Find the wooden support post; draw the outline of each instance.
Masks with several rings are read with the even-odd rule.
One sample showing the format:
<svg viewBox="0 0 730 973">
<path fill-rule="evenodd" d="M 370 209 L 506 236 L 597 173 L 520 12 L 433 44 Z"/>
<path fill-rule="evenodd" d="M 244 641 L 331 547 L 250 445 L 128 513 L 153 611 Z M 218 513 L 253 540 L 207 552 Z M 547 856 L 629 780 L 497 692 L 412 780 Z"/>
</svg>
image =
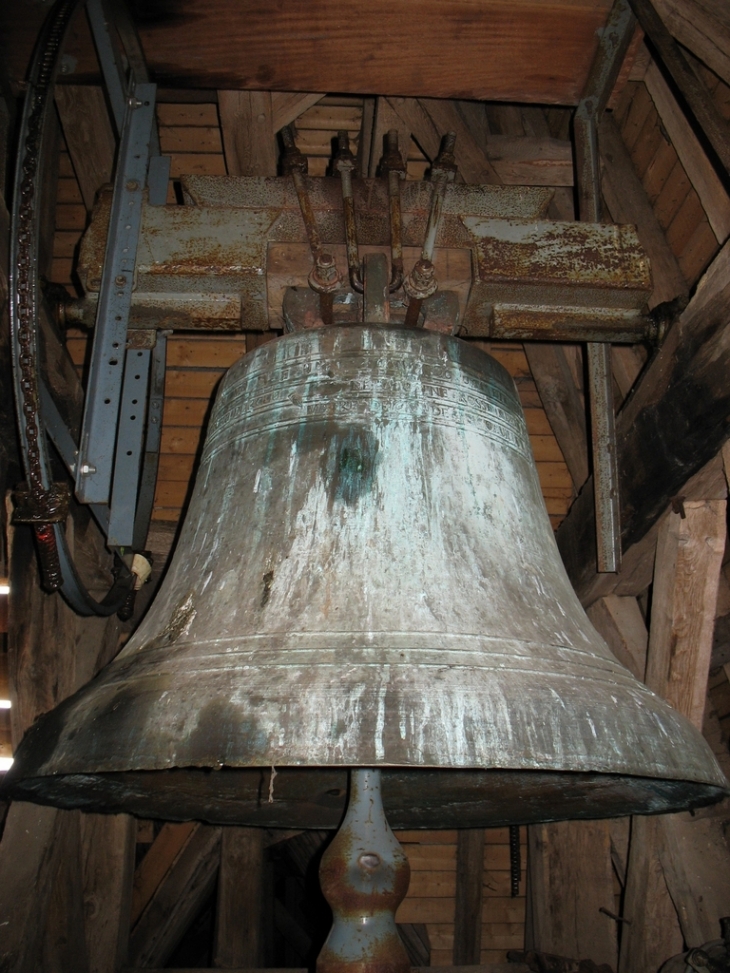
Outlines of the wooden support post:
<svg viewBox="0 0 730 973">
<path fill-rule="evenodd" d="M 657 546 L 646 679 L 647 685 L 664 698 L 701 730 L 705 704 L 720 570 L 725 543 L 725 500 L 681 502 L 678 511 L 668 517 L 660 534 Z"/>
<path fill-rule="evenodd" d="M 116 149 L 114 136 L 103 92 L 100 87 L 85 85 L 57 85 L 55 97 L 66 143 L 86 209 L 91 212 L 98 189 L 111 180 Z"/>
<path fill-rule="evenodd" d="M 51 880 L 51 894 L 48 919 L 44 939 L 42 958 L 39 968 L 46 973 L 90 973 L 86 938 L 84 934 L 85 918 L 85 905 L 82 893 L 80 822 L 81 811 L 59 811 L 56 838 L 60 852 L 56 857 L 56 873 Z"/>
<path fill-rule="evenodd" d="M 59 857 L 59 840 L 63 832 L 59 825 L 60 812 L 53 808 L 15 802 L 9 808 L 0 848 L 0 968 L 15 973 L 34 973 L 41 968 L 41 958 L 46 921 Z"/>
<path fill-rule="evenodd" d="M 482 896 L 484 869 L 484 849 L 485 837 L 483 829 L 463 829 L 458 832 L 454 932 L 453 961 L 455 966 L 479 964 L 481 955 L 482 911 Z"/>
<path fill-rule="evenodd" d="M 218 91 L 218 99 L 225 158 L 228 174 L 234 176 L 276 176 L 277 158 L 271 92 L 254 91 Z"/>
<path fill-rule="evenodd" d="M 131 934 L 129 948 L 128 963 L 144 967 L 165 964 L 187 927 L 213 890 L 220 861 L 221 829 L 199 824 L 156 891 Z"/>
<path fill-rule="evenodd" d="M 658 817 L 634 817 L 632 821 L 626 885 L 623 909 L 624 917 L 630 921 L 623 925 L 618 973 L 644 973 L 648 970 L 657 970 L 666 959 L 682 951 L 683 940 L 676 912 L 668 892 L 664 874 L 659 861 L 659 850 L 661 842 L 661 825 Z"/>
<path fill-rule="evenodd" d="M 85 918 L 86 946 L 89 963 L 89 973 L 118 973 L 126 959 L 130 927 L 130 917 L 136 836 L 136 820 L 128 815 L 109 815 L 85 814 L 81 817 L 81 856 Z"/>
<path fill-rule="evenodd" d="M 11 805 L 0 846 L 0 968 L 19 973 L 41 969 L 84 971 L 87 967 L 84 925 L 84 892 L 77 812 L 64 812 L 18 803 Z M 51 596 L 41 591 L 31 531 L 22 525 L 9 531 L 9 565 L 11 592 L 8 635 L 13 737 L 16 744 L 37 716 L 51 709 L 92 676 L 100 663 L 100 648 L 115 643 L 119 627 L 117 619 L 78 619 L 57 594 Z M 98 548 L 99 539 L 89 523 L 85 531 L 83 521 L 73 529 L 76 558 L 104 567 Z M 43 959 L 44 939 L 47 933 L 46 952 L 56 953 L 60 967 L 50 967 L 48 955 Z M 85 639 L 90 626 L 98 637 Z M 72 938 L 67 945 L 60 940 Z"/>
<path fill-rule="evenodd" d="M 528 827 L 528 858 L 526 948 L 577 959 L 592 959 L 596 964 L 606 963 L 615 969 L 617 954 L 617 938 L 614 920 L 599 910 L 603 908 L 613 912 L 613 880 L 611 860 L 611 840 L 609 824 L 604 821 L 569 821 Z"/>
<path fill-rule="evenodd" d="M 657 545 L 646 680 L 646 684 L 701 728 L 706 694 L 719 576 L 725 541 L 726 501 L 687 501 L 663 522 Z M 643 973 L 648 968 L 657 968 L 670 956 L 682 949 L 682 933 L 690 946 L 698 946 L 707 939 L 691 941 L 706 930 L 717 936 L 719 916 L 700 910 L 693 897 L 707 880 L 682 850 L 697 853 L 696 839 L 700 838 L 687 815 L 670 815 L 654 819 L 637 818 L 633 821 L 627 873 L 624 914 L 630 921 L 623 933 L 618 973 Z M 715 844 L 713 869 L 730 872 L 730 860 L 725 844 Z M 721 892 L 714 899 L 714 907 L 728 911 Z"/>
<path fill-rule="evenodd" d="M 264 966 L 262 933 L 263 911 L 263 881 L 265 834 L 261 828 L 224 828 L 222 835 L 213 965 L 220 968 L 259 967 Z"/>
<path fill-rule="evenodd" d="M 730 85 L 730 23 L 723 15 L 724 5 L 707 3 L 702 0 L 655 0 L 655 5 L 674 37 Z"/>
</svg>

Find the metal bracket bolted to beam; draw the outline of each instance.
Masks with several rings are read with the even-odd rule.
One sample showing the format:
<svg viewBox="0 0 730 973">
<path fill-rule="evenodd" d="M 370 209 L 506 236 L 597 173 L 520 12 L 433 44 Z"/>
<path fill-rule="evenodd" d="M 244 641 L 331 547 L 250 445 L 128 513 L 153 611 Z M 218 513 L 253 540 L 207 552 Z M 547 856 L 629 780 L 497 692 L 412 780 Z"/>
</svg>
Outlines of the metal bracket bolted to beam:
<svg viewBox="0 0 730 973">
<path fill-rule="evenodd" d="M 122 388 L 124 353 L 127 337 L 127 326 L 131 304 L 144 189 L 146 180 L 150 138 L 153 123 L 156 86 L 152 84 L 136 85 L 128 101 L 121 141 L 107 242 L 107 253 L 101 284 L 76 478 L 76 489 L 79 500 L 86 503 L 109 503 L 116 436 L 116 425 Z"/>
</svg>

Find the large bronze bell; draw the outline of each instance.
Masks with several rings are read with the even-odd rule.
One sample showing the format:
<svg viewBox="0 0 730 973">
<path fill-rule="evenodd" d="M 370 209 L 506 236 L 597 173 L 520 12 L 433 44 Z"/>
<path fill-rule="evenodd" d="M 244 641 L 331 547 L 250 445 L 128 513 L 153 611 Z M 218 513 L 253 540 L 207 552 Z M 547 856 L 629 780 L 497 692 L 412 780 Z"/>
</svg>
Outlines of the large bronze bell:
<svg viewBox="0 0 730 973">
<path fill-rule="evenodd" d="M 348 767 L 382 768 L 384 804 L 392 826 L 464 827 L 675 810 L 719 799 L 728 785 L 697 730 L 620 666 L 589 623 L 565 575 L 546 513 L 520 404 L 510 377 L 494 359 L 457 339 L 422 331 L 354 325 L 292 334 L 259 348 L 230 368 L 218 396 L 186 521 L 162 590 L 135 636 L 98 678 L 33 726 L 18 751 L 7 785 L 14 797 L 63 806 L 266 826 L 335 827 L 342 815 Z"/>
</svg>

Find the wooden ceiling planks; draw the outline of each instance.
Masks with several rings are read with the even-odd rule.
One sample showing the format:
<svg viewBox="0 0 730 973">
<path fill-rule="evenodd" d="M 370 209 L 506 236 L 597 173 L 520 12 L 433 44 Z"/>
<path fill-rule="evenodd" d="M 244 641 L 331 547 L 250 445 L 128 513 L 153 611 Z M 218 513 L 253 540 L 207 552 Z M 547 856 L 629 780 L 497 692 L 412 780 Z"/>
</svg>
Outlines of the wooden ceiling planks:
<svg viewBox="0 0 730 973">
<path fill-rule="evenodd" d="M 136 5 L 136 21 L 154 81 L 171 86 L 315 92 L 332 91 L 445 98 L 467 98 L 569 105 L 577 103 L 584 86 L 602 28 L 611 6 L 610 0 L 388 0 L 372 0 L 367 6 L 353 1 L 308 0 L 304 3 L 272 3 L 268 0 L 159 0 Z M 24 79 L 32 45 L 45 11 L 30 0 L 21 0 L 0 10 L 0 36 L 4 36 L 3 51 L 13 81 Z M 76 15 L 68 47 L 69 80 L 90 79 L 99 73 L 85 20 Z"/>
</svg>

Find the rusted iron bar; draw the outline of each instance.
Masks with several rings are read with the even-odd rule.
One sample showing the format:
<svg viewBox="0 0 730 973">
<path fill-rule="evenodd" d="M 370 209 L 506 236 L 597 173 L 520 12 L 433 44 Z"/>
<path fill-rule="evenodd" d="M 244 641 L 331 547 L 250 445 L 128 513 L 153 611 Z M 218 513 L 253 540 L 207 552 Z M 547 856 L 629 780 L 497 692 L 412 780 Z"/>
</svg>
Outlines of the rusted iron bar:
<svg viewBox="0 0 730 973">
<path fill-rule="evenodd" d="M 597 540 L 597 568 L 600 573 L 614 573 L 619 570 L 621 562 L 621 551 L 619 489 L 611 365 L 611 344 L 591 342 L 587 345 L 592 446 L 593 455 Z"/>
<path fill-rule="evenodd" d="M 433 186 L 432 202 L 421 259 L 431 261 L 443 211 L 444 201 L 447 186 L 455 180 L 457 169 L 454 157 L 454 151 L 456 136 L 455 132 L 448 132 L 443 139 L 439 153 L 431 168 L 431 182 Z"/>
<path fill-rule="evenodd" d="M 641 25 L 684 98 L 688 106 L 713 148 L 726 173 L 730 175 L 730 131 L 727 123 L 720 113 L 707 88 L 686 59 L 677 43 L 650 0 L 630 0 L 633 9 Z"/>
<path fill-rule="evenodd" d="M 340 286 L 334 258 L 330 253 L 323 251 L 305 179 L 308 169 L 307 159 L 296 147 L 292 126 L 286 126 L 281 130 L 284 147 L 282 166 L 285 175 L 291 175 L 296 191 L 314 264 L 308 279 L 310 287 L 320 295 L 320 316 L 325 325 L 333 325 L 333 293 Z"/>
<path fill-rule="evenodd" d="M 428 222 L 421 257 L 402 284 L 409 299 L 405 323 L 407 327 L 416 327 L 424 300 L 433 295 L 439 288 L 432 261 L 437 236 L 441 222 L 447 186 L 454 181 L 457 170 L 453 152 L 456 139 L 455 132 L 449 132 L 443 138 L 440 150 L 431 167 L 432 196 Z"/>
<path fill-rule="evenodd" d="M 601 222 L 600 158 L 598 150 L 597 121 L 607 104 L 635 29 L 635 19 L 627 0 L 615 0 L 608 21 L 601 37 L 584 93 L 576 111 L 574 123 L 579 211 L 580 221 Z M 618 486 L 618 476 L 612 384 L 610 344 L 589 343 L 587 347 L 590 393 L 597 541 L 597 566 L 599 572 L 618 572 L 621 561 L 621 545 Z"/>
<path fill-rule="evenodd" d="M 596 53 L 582 98 L 576 110 L 574 122 L 577 182 L 580 220 L 600 223 L 601 218 L 600 163 L 597 141 L 597 120 L 603 112 L 613 89 L 636 26 L 636 21 L 627 0 L 615 0 Z"/>
<path fill-rule="evenodd" d="M 341 181 L 343 209 L 348 267 L 351 286 L 358 292 L 362 292 L 363 288 L 362 275 L 359 259 L 352 182 L 352 174 L 356 167 L 356 161 L 349 148 L 349 137 L 346 131 L 339 131 L 338 136 L 338 150 L 333 162 L 333 169 L 339 173 Z"/>
<path fill-rule="evenodd" d="M 391 257 L 391 275 L 390 290 L 395 291 L 402 285 L 404 276 L 402 241 L 402 218 L 400 184 L 406 177 L 406 165 L 398 147 L 398 130 L 392 129 L 386 135 L 385 151 L 380 164 L 381 173 L 387 178 L 390 217 Z"/>
<path fill-rule="evenodd" d="M 323 856 L 319 871 L 322 891 L 333 912 L 333 924 L 325 944 L 316 961 L 316 973 L 411 973 L 410 961 L 400 939 L 395 922 L 395 911 L 407 892 L 410 874 L 408 861 L 388 824 L 383 809 L 380 786 L 381 771 L 373 768 L 355 768 L 350 771 L 350 792 L 347 812 L 338 833 Z"/>
</svg>

